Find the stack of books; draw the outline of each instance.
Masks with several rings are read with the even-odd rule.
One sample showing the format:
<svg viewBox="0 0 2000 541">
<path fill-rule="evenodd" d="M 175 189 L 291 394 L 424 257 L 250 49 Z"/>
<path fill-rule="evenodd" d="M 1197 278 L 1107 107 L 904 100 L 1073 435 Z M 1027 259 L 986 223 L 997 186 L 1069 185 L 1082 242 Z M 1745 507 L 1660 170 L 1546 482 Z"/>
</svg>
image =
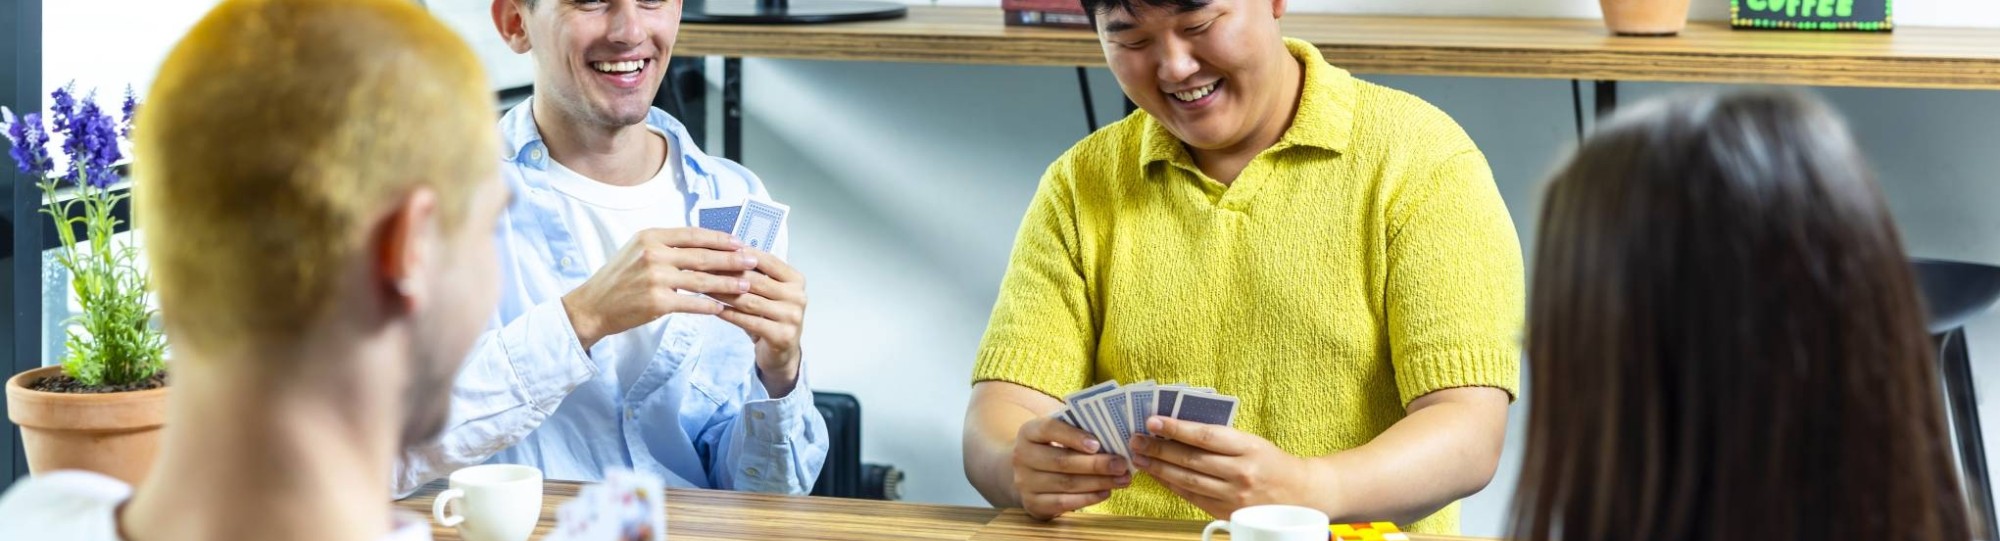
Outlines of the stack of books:
<svg viewBox="0 0 2000 541">
<path fill-rule="evenodd" d="M 1029 26 L 1092 29 L 1092 24 L 1083 9 L 1079 0 L 1002 0 L 1001 5 L 1005 14 L 1005 24 L 1011 26 Z"/>
</svg>

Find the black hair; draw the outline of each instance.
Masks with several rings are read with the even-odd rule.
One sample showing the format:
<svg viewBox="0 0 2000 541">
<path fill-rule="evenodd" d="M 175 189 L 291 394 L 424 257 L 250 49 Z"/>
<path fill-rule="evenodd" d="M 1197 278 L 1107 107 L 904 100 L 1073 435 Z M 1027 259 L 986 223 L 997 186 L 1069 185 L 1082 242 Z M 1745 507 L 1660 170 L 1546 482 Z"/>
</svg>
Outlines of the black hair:
<svg viewBox="0 0 2000 541">
<path fill-rule="evenodd" d="M 1191 12 L 1203 8 L 1210 4 L 1213 0 L 1081 0 L 1082 8 L 1094 27 L 1096 23 L 1096 16 L 1100 11 L 1121 10 L 1130 13 L 1138 7 L 1172 8 L 1181 13 Z"/>
</svg>

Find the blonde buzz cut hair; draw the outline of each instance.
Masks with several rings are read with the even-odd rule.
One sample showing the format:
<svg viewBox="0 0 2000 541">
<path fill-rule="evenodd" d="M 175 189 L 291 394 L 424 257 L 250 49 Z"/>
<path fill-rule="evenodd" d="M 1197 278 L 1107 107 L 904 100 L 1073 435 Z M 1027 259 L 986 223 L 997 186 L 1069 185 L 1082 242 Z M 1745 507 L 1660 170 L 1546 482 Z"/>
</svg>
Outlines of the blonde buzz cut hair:
<svg viewBox="0 0 2000 541">
<path fill-rule="evenodd" d="M 499 155 L 493 100 L 477 57 L 458 36 L 409 0 L 227 0 L 212 10 L 170 52 L 139 111 L 135 136 L 135 213 L 168 333 L 176 345 L 215 354 L 261 343 L 284 343 L 324 319 L 336 296 L 364 293 L 339 291 L 341 274 L 365 247 L 394 202 L 422 186 L 436 191 L 442 227 L 463 227 L 476 189 L 496 176 Z"/>
</svg>

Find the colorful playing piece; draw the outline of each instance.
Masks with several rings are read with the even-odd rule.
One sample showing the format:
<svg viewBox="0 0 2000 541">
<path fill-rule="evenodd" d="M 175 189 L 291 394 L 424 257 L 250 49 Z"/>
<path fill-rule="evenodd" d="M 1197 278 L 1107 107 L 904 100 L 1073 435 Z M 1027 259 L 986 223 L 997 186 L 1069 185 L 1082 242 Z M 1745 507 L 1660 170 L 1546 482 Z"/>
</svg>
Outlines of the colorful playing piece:
<svg viewBox="0 0 2000 541">
<path fill-rule="evenodd" d="M 1332 541 L 1409 541 L 1409 537 L 1401 531 L 1395 524 L 1388 522 L 1334 524 L 1330 526 L 1331 537 Z"/>
</svg>

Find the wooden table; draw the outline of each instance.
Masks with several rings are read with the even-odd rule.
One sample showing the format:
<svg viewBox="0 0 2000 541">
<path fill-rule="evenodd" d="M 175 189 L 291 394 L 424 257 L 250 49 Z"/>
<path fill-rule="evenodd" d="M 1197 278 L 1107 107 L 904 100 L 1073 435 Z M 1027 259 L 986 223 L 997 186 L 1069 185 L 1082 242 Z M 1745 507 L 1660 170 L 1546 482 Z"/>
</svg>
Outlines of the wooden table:
<svg viewBox="0 0 2000 541">
<path fill-rule="evenodd" d="M 677 541 L 816 540 L 849 541 L 904 540 L 1005 541 L 1054 540 L 1101 541 L 1186 541 L 1199 539 L 1204 522 L 1093 515 L 1073 515 L 1046 522 L 1035 520 L 1020 511 L 865 500 L 759 494 L 695 489 L 668 489 L 667 500 L 669 539 Z M 566 481 L 546 481 L 543 508 L 535 536 L 537 540 L 553 529 L 556 508 L 575 497 L 581 485 Z M 435 496 L 447 486 L 439 480 L 395 505 L 429 517 Z M 439 541 L 459 541 L 455 529 L 440 527 L 433 521 L 433 537 Z M 1463 537 L 1411 535 L 1417 541 L 1471 541 Z"/>
</svg>

